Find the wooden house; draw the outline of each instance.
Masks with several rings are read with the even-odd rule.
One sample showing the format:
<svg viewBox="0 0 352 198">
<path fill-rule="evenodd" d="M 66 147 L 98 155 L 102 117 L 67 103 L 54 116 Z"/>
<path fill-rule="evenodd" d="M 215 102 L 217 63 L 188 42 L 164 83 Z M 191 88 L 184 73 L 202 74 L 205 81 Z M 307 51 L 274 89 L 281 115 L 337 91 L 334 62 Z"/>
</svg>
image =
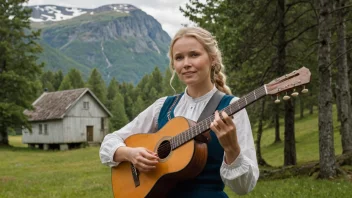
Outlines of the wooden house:
<svg viewBox="0 0 352 198">
<path fill-rule="evenodd" d="M 90 143 L 96 144 L 101 143 L 108 130 L 108 120 L 112 115 L 93 93 L 87 88 L 52 92 L 45 92 L 32 104 L 34 108 L 33 110 L 25 110 L 25 114 L 27 115 L 32 126 L 32 132 L 25 128 L 23 131 L 22 141 L 30 147 L 34 147 L 37 145 L 45 150 L 55 148 L 62 150 L 66 150 L 70 148 L 84 145 Z"/>
</svg>

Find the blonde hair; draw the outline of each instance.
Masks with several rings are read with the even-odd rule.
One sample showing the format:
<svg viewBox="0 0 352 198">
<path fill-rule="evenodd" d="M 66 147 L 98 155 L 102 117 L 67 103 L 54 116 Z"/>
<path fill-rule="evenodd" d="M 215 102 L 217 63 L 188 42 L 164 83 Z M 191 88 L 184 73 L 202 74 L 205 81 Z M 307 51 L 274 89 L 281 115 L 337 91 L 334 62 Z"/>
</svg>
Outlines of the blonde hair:
<svg viewBox="0 0 352 198">
<path fill-rule="evenodd" d="M 226 84 L 226 76 L 224 73 L 224 66 L 222 63 L 222 58 L 221 53 L 218 47 L 217 41 L 215 39 L 211 34 L 211 33 L 204 29 L 199 27 L 186 27 L 179 30 L 175 35 L 171 42 L 169 53 L 170 64 L 169 65 L 170 69 L 172 72 L 172 76 L 170 80 L 170 85 L 175 75 L 175 71 L 173 67 L 174 62 L 173 59 L 173 46 L 177 40 L 183 37 L 192 37 L 196 39 L 200 43 L 201 43 L 204 48 L 207 52 L 213 63 L 211 67 L 211 82 L 214 83 L 217 89 L 225 93 L 230 95 L 232 94 L 230 88 Z"/>
</svg>

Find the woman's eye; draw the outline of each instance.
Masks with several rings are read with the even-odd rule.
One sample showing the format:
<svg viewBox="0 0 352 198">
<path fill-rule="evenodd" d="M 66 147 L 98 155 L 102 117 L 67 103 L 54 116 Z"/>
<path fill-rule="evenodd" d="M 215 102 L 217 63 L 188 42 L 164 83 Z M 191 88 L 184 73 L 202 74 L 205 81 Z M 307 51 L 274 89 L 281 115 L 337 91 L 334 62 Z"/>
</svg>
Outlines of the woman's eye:
<svg viewBox="0 0 352 198">
<path fill-rule="evenodd" d="M 177 60 L 177 61 L 182 59 L 182 57 L 181 56 L 177 56 L 173 59 Z"/>
<path fill-rule="evenodd" d="M 194 53 L 192 53 L 191 55 L 192 57 L 196 57 L 200 54 Z"/>
</svg>

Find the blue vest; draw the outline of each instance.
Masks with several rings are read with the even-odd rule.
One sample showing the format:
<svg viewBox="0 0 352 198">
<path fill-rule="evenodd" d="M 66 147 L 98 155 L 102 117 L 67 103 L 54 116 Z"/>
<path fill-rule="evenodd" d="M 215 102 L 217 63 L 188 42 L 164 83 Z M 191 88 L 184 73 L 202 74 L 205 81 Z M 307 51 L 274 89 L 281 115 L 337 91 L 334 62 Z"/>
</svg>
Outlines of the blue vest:
<svg viewBox="0 0 352 198">
<path fill-rule="evenodd" d="M 223 159 L 224 151 L 219 142 L 214 132 L 210 130 L 211 140 L 208 144 L 208 156 L 207 161 L 205 167 L 201 173 L 196 177 L 192 179 L 181 182 L 171 189 L 167 196 L 169 198 L 177 198 L 181 197 L 184 198 L 188 197 L 197 198 L 229 198 L 224 191 L 223 193 L 224 186 L 220 174 L 220 169 Z M 177 96 L 169 96 L 164 103 L 159 115 L 158 120 L 158 130 L 160 130 L 169 120 L 167 115 L 170 108 Z M 218 111 L 224 108 L 229 105 L 233 97 L 229 95 L 224 95 L 217 108 Z M 177 105 L 174 105 L 170 113 L 170 119 L 174 118 L 174 110 Z M 179 96 L 178 100 L 181 98 Z"/>
</svg>

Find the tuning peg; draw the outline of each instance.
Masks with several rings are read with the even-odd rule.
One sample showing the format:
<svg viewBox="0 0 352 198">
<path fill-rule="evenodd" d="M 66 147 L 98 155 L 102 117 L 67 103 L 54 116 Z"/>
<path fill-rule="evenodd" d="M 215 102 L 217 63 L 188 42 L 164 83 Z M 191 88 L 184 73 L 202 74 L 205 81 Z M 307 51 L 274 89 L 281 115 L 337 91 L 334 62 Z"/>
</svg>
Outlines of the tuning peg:
<svg viewBox="0 0 352 198">
<path fill-rule="evenodd" d="M 284 101 L 285 99 L 285 101 L 290 99 L 290 96 L 287 95 L 287 91 L 286 94 L 283 98 Z"/>
<path fill-rule="evenodd" d="M 301 91 L 303 94 L 308 93 L 308 89 L 305 88 L 305 85 L 302 91 Z"/>
<path fill-rule="evenodd" d="M 275 104 L 276 104 L 280 103 L 280 99 L 278 97 L 279 95 L 277 93 L 277 99 L 275 100 Z"/>
<path fill-rule="evenodd" d="M 292 94 L 291 95 L 291 96 L 296 97 L 300 94 L 294 89 Z"/>
</svg>

